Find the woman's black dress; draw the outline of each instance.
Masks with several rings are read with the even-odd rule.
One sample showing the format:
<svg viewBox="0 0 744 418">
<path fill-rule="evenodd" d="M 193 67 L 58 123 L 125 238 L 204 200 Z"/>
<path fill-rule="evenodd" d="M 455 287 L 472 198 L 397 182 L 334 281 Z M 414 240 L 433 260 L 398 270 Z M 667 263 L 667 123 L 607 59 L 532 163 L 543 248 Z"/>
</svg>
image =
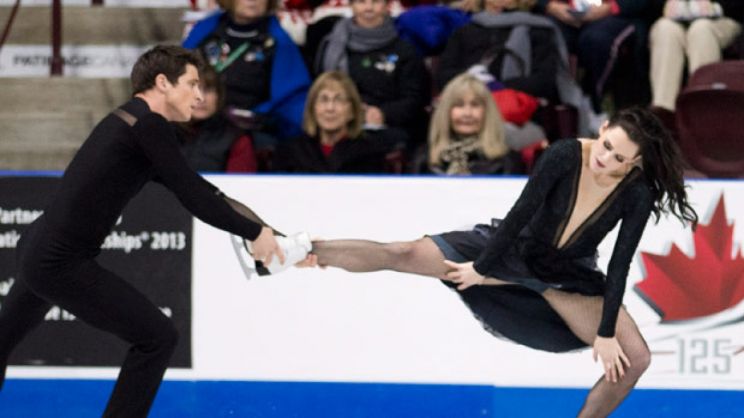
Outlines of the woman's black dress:
<svg viewBox="0 0 744 418">
<path fill-rule="evenodd" d="M 489 331 L 533 348 L 556 352 L 571 350 L 587 346 L 569 330 L 565 323 L 540 294 L 548 288 L 587 295 L 603 296 L 604 306 L 597 334 L 604 337 L 614 337 L 617 318 L 624 294 L 628 270 L 653 206 L 653 193 L 642 171 L 636 167 L 622 180 L 598 208 L 571 235 L 562 247 L 557 247 L 575 205 L 582 165 L 581 141 L 565 140 L 554 143 L 542 156 L 522 193 L 505 218 L 490 225 L 480 225 L 471 231 L 458 231 L 432 236 L 447 258 L 457 261 L 474 261 L 475 270 L 485 276 L 515 282 L 515 286 L 473 286 L 459 293 L 462 299 Z M 605 276 L 596 265 L 598 245 L 620 221 L 621 226 Z"/>
</svg>

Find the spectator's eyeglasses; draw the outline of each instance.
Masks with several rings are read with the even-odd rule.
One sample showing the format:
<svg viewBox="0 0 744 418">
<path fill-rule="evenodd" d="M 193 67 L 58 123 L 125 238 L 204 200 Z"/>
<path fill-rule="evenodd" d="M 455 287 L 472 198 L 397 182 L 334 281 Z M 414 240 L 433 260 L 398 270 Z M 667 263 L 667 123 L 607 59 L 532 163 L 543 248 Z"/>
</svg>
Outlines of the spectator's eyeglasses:
<svg viewBox="0 0 744 418">
<path fill-rule="evenodd" d="M 349 104 L 349 98 L 339 95 L 333 96 L 319 95 L 316 101 L 316 104 L 325 106 L 331 104 L 335 106 L 343 106 Z"/>
</svg>

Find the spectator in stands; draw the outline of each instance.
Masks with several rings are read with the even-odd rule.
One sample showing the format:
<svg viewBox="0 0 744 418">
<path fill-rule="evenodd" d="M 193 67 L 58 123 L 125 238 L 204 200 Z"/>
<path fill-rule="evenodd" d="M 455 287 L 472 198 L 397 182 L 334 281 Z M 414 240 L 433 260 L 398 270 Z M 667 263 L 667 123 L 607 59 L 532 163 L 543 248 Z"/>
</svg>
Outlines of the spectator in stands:
<svg viewBox="0 0 744 418">
<path fill-rule="evenodd" d="M 219 3 L 225 11 L 219 11 L 198 22 L 183 43 L 186 48 L 198 48 L 207 61 L 221 76 L 226 88 L 226 104 L 230 115 L 251 130 L 256 146 L 262 148 L 276 144 L 276 138 L 288 138 L 298 135 L 301 131 L 302 110 L 310 82 L 310 78 L 299 50 L 279 24 L 274 14 L 277 7 L 277 0 L 220 0 Z"/>
<path fill-rule="evenodd" d="M 383 126 L 403 128 L 415 143 L 418 136 L 423 138 L 426 126 L 426 115 L 424 110 L 430 101 L 430 83 L 428 73 L 421 59 L 410 44 L 400 38 L 388 13 L 388 2 L 384 0 L 351 0 L 353 18 L 345 18 L 337 22 L 332 31 L 320 45 L 316 59 L 316 69 L 318 73 L 326 71 L 339 70 L 347 73 L 356 84 L 364 103 L 364 121 L 367 126 Z"/>
<path fill-rule="evenodd" d="M 619 75 L 612 73 L 617 63 L 621 45 L 632 46 L 626 58 L 633 62 L 632 71 L 626 78 L 635 84 L 630 88 L 621 88 L 615 89 L 616 100 L 632 93 L 628 101 L 637 103 L 642 102 L 647 103 L 649 94 L 647 71 L 648 71 L 648 57 L 647 38 L 649 23 L 658 15 L 656 5 L 659 0 L 538 0 L 535 11 L 544 13 L 555 21 L 561 29 L 570 53 L 577 57 L 579 66 L 583 69 L 582 85 L 585 92 L 589 95 L 593 109 L 600 113 L 602 99 L 610 83 L 610 78 Z"/>
<path fill-rule="evenodd" d="M 555 39 L 556 33 L 547 19 L 519 11 L 519 6 L 524 6 L 525 0 L 486 0 L 484 11 L 474 15 L 472 21 L 454 32 L 440 58 L 436 79 L 439 88 L 443 88 L 448 82 L 462 72 L 469 71 L 485 82 L 495 82 L 503 86 L 524 92 L 536 97 L 544 98 L 552 102 L 559 102 L 556 80 L 560 57 Z M 529 37 L 523 37 L 526 31 Z"/>
<path fill-rule="evenodd" d="M 179 125 L 179 138 L 182 151 L 190 167 L 196 171 L 211 172 L 257 172 L 257 165 L 251 137 L 231 122 L 223 113 L 224 95 L 224 87 L 219 79 L 219 75 L 208 66 L 201 72 L 200 83 L 203 100 L 194 108 L 191 121 L 187 123 Z"/>
<path fill-rule="evenodd" d="M 652 105 L 670 112 L 675 110 L 675 102 L 680 89 L 686 60 L 689 75 L 703 65 L 720 61 L 722 57 L 722 50 L 731 45 L 741 31 L 744 20 L 744 3 L 740 0 L 717 0 L 710 9 L 699 9 L 700 13 L 692 15 L 691 10 L 681 10 L 689 2 L 679 1 L 667 1 L 664 16 L 653 24 L 650 35 L 651 65 Z M 655 109 L 662 114 L 664 110 Z"/>
<path fill-rule="evenodd" d="M 402 145 L 405 139 L 392 130 L 382 129 L 370 131 L 363 131 L 364 109 L 360 96 L 352 80 L 344 72 L 332 71 L 321 74 L 310 89 L 304 113 L 303 125 L 304 135 L 280 147 L 274 159 L 274 170 L 282 172 L 315 173 L 378 173 L 386 170 L 386 155 Z"/>
<path fill-rule="evenodd" d="M 445 87 L 432 118 L 429 133 L 429 166 L 432 172 L 442 174 L 502 174 L 524 172 L 519 154 L 511 150 L 505 132 L 505 124 L 486 86 L 474 76 L 466 73 L 456 77 Z"/>
<path fill-rule="evenodd" d="M 450 39 L 440 59 L 436 78 L 440 88 L 457 75 L 466 71 L 476 76 L 493 90 L 510 89 L 532 96 L 543 102 L 542 111 L 535 113 L 537 120 L 553 119 L 557 117 L 551 104 L 566 104 L 578 110 L 578 119 L 573 126 L 565 125 L 572 134 L 587 135 L 599 126 L 591 128 L 594 112 L 570 71 L 567 49 L 560 31 L 554 23 L 546 17 L 526 12 L 534 4 L 534 0 L 486 0 L 484 11 L 474 15 L 471 22 L 459 28 Z M 552 132 L 552 138 L 566 133 Z"/>
</svg>

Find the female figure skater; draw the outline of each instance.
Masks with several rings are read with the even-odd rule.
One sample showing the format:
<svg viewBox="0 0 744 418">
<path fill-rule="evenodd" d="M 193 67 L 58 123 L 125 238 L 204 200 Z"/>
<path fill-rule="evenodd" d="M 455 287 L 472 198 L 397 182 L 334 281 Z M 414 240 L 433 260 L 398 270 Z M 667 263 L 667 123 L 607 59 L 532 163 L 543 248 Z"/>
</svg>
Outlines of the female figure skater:
<svg viewBox="0 0 744 418">
<path fill-rule="evenodd" d="M 630 391 L 650 363 L 650 352 L 635 323 L 622 306 L 628 268 L 650 214 L 670 213 L 684 222 L 697 223 L 697 215 L 688 202 L 683 180 L 681 158 L 677 147 L 655 116 L 643 109 L 635 108 L 620 112 L 603 125 L 598 140 L 583 139 L 559 141 L 548 148 L 539 161 L 521 195 L 503 220 L 477 226 L 471 231 L 460 231 L 428 236 L 412 242 L 381 243 L 359 240 L 317 241 L 304 265 L 334 266 L 353 272 L 391 270 L 435 277 L 458 289 L 461 297 L 474 314 L 493 333 L 534 348 L 554 352 L 563 352 L 592 345 L 595 359 L 600 357 L 606 373 L 592 389 L 579 413 L 579 417 L 604 417 L 614 410 Z M 621 225 L 606 275 L 596 266 L 598 245 L 619 221 Z"/>
</svg>

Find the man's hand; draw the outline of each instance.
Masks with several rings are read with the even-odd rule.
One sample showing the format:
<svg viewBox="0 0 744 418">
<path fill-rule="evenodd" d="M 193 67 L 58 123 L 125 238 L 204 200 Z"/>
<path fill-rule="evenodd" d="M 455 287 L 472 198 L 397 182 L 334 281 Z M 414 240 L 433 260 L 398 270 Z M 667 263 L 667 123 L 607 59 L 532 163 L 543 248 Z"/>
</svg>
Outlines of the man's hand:
<svg viewBox="0 0 744 418">
<path fill-rule="evenodd" d="M 278 256 L 280 264 L 284 264 L 285 259 L 285 255 L 279 246 L 274 236 L 273 230 L 268 227 L 263 227 L 259 235 L 252 243 L 253 256 L 256 261 L 262 262 L 265 266 L 270 264 L 274 256 Z"/>
</svg>

